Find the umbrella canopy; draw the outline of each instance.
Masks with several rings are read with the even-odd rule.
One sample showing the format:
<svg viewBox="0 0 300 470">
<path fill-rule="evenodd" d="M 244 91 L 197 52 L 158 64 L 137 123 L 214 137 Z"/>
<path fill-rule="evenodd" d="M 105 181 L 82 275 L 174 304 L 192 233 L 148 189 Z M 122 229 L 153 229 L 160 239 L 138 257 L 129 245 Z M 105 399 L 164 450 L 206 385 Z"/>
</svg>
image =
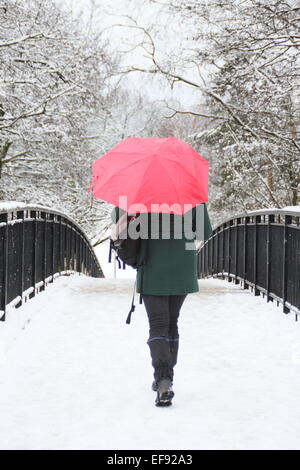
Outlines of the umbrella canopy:
<svg viewBox="0 0 300 470">
<path fill-rule="evenodd" d="M 92 164 L 93 178 L 92 182 L 93 194 L 96 198 L 102 199 L 129 212 L 128 209 L 139 206 L 138 212 L 159 212 L 183 214 L 195 206 L 208 200 L 208 183 L 209 163 L 189 145 L 185 142 L 173 137 L 165 138 L 143 138 L 131 137 L 125 139 Z"/>
</svg>

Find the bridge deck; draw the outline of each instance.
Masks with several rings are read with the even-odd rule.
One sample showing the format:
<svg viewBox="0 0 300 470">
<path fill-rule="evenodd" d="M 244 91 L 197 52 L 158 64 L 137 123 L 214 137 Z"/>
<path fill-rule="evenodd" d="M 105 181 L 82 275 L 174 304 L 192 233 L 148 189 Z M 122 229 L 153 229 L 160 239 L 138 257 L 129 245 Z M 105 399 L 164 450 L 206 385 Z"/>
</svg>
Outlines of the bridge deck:
<svg viewBox="0 0 300 470">
<path fill-rule="evenodd" d="M 200 280 L 200 293 L 189 295 L 182 309 L 180 324 L 181 331 L 180 358 L 175 373 L 175 399 L 172 408 L 162 409 L 154 407 L 155 394 L 150 390 L 152 372 L 147 344 L 148 328 L 143 305 L 138 305 L 138 296 L 131 326 L 124 325 L 131 301 L 133 279 L 94 279 L 83 276 L 72 276 L 58 279 L 38 296 L 19 309 L 8 312 L 7 321 L 0 325 L 0 447 L 16 449 L 66 449 L 70 448 L 111 449 L 197 449 L 300 448 L 300 356 L 299 323 L 294 322 L 294 315 L 286 316 L 274 305 L 236 286 L 220 280 Z"/>
</svg>

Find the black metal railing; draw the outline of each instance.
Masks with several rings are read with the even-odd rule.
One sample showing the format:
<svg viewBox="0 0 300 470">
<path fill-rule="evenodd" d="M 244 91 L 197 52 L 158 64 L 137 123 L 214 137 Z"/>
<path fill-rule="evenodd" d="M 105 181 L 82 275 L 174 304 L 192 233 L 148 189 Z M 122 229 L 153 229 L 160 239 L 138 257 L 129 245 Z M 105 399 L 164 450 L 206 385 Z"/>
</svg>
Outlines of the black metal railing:
<svg viewBox="0 0 300 470">
<path fill-rule="evenodd" d="M 22 205 L 0 212 L 0 320 L 5 320 L 5 313 L 9 305 L 19 306 L 29 298 L 33 297 L 57 276 L 77 272 L 96 277 L 103 277 L 102 271 L 93 249 L 87 237 L 83 231 L 72 219 L 57 211 L 37 206 L 28 206 L 24 207 Z"/>
<path fill-rule="evenodd" d="M 284 313 L 294 312 L 297 320 L 300 309 L 300 211 L 289 211 L 281 209 L 248 212 L 224 221 L 218 227 L 214 228 L 212 236 L 201 246 L 198 257 L 198 278 L 217 277 L 236 283 L 241 283 L 245 289 L 251 288 L 255 295 L 261 295 L 266 296 L 267 301 L 277 300 L 277 305 L 282 304 Z"/>
</svg>

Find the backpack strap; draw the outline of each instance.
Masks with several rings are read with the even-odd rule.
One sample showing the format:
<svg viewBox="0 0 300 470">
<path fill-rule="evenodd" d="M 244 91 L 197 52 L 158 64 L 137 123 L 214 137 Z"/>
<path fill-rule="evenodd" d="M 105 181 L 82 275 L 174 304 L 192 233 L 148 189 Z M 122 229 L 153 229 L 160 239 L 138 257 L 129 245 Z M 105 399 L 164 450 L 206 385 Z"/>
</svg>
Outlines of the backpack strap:
<svg viewBox="0 0 300 470">
<path fill-rule="evenodd" d="M 113 250 L 112 245 L 112 240 L 110 239 L 109 253 L 108 262 L 109 263 L 113 262 L 112 261 L 112 248 Z"/>
<path fill-rule="evenodd" d="M 126 269 L 126 265 L 124 261 L 120 260 L 120 258 L 118 256 L 117 251 L 115 251 L 116 255 L 116 260 L 118 263 L 118 269 Z M 109 250 L 108 263 L 111 263 L 112 261 L 112 253 L 114 249 L 113 246 L 113 242 L 111 238 L 110 241 L 110 245 Z"/>
<path fill-rule="evenodd" d="M 139 303 L 142 304 L 142 300 L 143 288 L 143 279 L 144 269 L 144 265 L 142 265 L 141 268 L 141 289 Z"/>
<path fill-rule="evenodd" d="M 148 240 L 146 240 L 146 247 L 145 254 L 145 258 L 142 265 L 140 266 L 141 272 L 141 289 L 139 303 L 142 304 L 143 286 L 143 279 L 144 269 L 144 265 L 147 261 L 148 245 Z M 131 307 L 126 320 L 126 324 L 130 324 L 131 320 L 131 316 L 135 309 L 134 300 L 135 296 L 136 286 L 137 281 L 135 278 L 134 290 L 132 300 Z"/>
<path fill-rule="evenodd" d="M 143 280 L 144 270 L 144 266 L 147 262 L 148 252 L 148 239 L 146 239 L 145 242 L 146 246 L 145 253 L 145 258 L 141 267 L 141 289 L 139 303 L 142 304 L 143 286 Z"/>
<path fill-rule="evenodd" d="M 131 316 L 135 309 L 134 301 L 136 285 L 136 279 L 135 281 L 133 295 L 130 311 L 129 312 L 126 320 L 126 324 L 130 324 L 131 320 Z"/>
</svg>

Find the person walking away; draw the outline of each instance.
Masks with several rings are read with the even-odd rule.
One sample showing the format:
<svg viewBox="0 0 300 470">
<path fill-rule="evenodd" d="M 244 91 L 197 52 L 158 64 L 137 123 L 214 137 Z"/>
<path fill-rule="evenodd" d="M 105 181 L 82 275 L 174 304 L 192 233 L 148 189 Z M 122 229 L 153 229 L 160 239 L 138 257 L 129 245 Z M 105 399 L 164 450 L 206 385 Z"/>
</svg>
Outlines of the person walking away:
<svg viewBox="0 0 300 470">
<path fill-rule="evenodd" d="M 180 215 L 159 213 L 141 214 L 141 232 L 143 232 L 143 221 L 147 217 L 145 225 L 148 234 L 143 233 L 139 256 L 140 261 L 146 261 L 142 269 L 138 267 L 136 280 L 137 284 L 136 291 L 141 294 L 149 321 L 149 335 L 147 343 L 149 347 L 152 365 L 154 370 L 154 380 L 151 387 L 156 393 L 155 406 L 171 406 L 174 395 L 173 385 L 174 379 L 174 369 L 178 359 L 179 341 L 178 321 L 181 309 L 188 294 L 199 291 L 197 265 L 197 254 L 195 239 L 202 239 L 206 240 L 212 235 L 212 229 L 206 205 L 204 202 L 193 208 L 191 214 Z M 117 221 L 124 211 L 116 207 L 112 214 L 113 221 Z M 193 238 L 189 237 L 192 232 Z"/>
</svg>

